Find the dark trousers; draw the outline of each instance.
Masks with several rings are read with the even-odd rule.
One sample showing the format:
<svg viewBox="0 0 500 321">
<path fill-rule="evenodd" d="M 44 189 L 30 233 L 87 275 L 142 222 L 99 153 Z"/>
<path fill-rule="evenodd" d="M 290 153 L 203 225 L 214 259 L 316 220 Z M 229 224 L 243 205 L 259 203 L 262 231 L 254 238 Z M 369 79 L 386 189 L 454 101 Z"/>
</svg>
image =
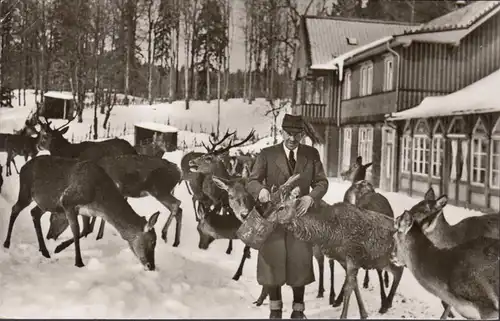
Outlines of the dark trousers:
<svg viewBox="0 0 500 321">
<path fill-rule="evenodd" d="M 293 302 L 296 303 L 303 303 L 304 301 L 305 286 L 300 286 L 296 287 L 292 287 L 293 293 Z M 269 299 L 273 301 L 277 301 L 282 300 L 281 287 L 282 286 L 271 286 L 273 287 L 269 287 Z"/>
</svg>

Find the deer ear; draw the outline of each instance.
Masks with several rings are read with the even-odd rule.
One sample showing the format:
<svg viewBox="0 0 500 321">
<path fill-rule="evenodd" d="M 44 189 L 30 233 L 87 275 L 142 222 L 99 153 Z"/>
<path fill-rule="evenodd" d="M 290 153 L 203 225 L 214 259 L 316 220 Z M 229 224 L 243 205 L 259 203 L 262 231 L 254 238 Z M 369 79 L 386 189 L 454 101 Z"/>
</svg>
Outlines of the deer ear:
<svg viewBox="0 0 500 321">
<path fill-rule="evenodd" d="M 161 212 L 157 211 L 150 217 L 144 228 L 144 232 L 148 232 L 152 230 L 158 219 L 160 213 Z"/>
<path fill-rule="evenodd" d="M 356 159 L 356 163 L 360 165 L 362 164 L 362 156 L 358 156 Z"/>
<path fill-rule="evenodd" d="M 442 210 L 446 205 L 448 200 L 446 195 L 443 195 L 436 200 L 435 209 L 438 210 Z"/>
<path fill-rule="evenodd" d="M 368 163 L 364 165 L 363 165 L 365 169 L 370 168 L 368 167 L 372 166 L 373 163 Z"/>
<path fill-rule="evenodd" d="M 62 136 L 63 135 L 69 130 L 69 127 L 65 127 L 64 129 L 59 130 L 59 132 Z"/>
<path fill-rule="evenodd" d="M 229 182 L 225 180 L 222 178 L 216 176 L 212 176 L 212 179 L 216 186 L 220 188 L 221 189 L 228 191 L 229 187 Z"/>
<path fill-rule="evenodd" d="M 434 201 L 436 197 L 435 198 L 435 193 L 432 187 L 430 187 L 428 191 L 426 193 L 424 197 L 424 200 L 429 201 Z"/>
</svg>

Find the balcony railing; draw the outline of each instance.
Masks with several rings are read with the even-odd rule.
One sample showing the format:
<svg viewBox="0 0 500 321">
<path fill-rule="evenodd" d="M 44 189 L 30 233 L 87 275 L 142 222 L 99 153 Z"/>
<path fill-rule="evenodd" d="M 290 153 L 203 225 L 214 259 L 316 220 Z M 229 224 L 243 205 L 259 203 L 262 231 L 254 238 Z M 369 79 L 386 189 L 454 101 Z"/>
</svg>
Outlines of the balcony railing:
<svg viewBox="0 0 500 321">
<path fill-rule="evenodd" d="M 303 116 L 311 118 L 325 118 L 327 115 L 326 110 L 327 112 L 326 104 L 297 104 L 295 107 L 296 113 Z"/>
</svg>

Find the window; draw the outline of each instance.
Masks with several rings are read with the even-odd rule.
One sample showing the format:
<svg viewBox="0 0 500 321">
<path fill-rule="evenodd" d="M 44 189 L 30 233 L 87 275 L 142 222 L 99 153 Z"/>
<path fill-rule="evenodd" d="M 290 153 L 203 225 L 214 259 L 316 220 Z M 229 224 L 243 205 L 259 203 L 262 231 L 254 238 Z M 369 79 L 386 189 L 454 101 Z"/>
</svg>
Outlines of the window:
<svg viewBox="0 0 500 321">
<path fill-rule="evenodd" d="M 373 146 L 373 128 L 369 127 L 361 127 L 359 130 L 359 135 L 358 140 L 359 138 L 358 151 L 358 156 L 362 156 L 363 162 L 363 163 L 367 163 L 372 162 Z M 367 171 L 370 172 L 370 166 Z"/>
<path fill-rule="evenodd" d="M 323 104 L 324 102 L 324 77 L 319 77 L 315 78 L 306 80 L 306 84 L 305 101 L 306 104 Z"/>
<path fill-rule="evenodd" d="M 372 94 L 373 80 L 373 65 L 370 61 L 369 63 L 365 64 L 361 67 L 360 74 L 361 74 L 360 81 L 360 93 L 359 91 L 360 96 L 363 96 Z"/>
<path fill-rule="evenodd" d="M 394 65 L 394 61 L 392 56 L 388 57 L 386 57 L 384 63 L 384 83 L 383 90 L 385 91 L 389 91 L 393 90 L 393 85 Z"/>
<path fill-rule="evenodd" d="M 401 163 L 402 163 L 401 169 L 402 167 L 402 172 L 408 173 L 410 172 L 411 160 L 411 149 L 412 151 L 411 144 L 411 138 L 409 135 L 405 135 L 404 137 L 403 135 L 403 150 L 402 159 Z"/>
<path fill-rule="evenodd" d="M 346 70 L 344 83 L 343 92 L 343 99 L 346 100 L 351 98 L 351 86 L 352 74 L 350 70 Z"/>
<path fill-rule="evenodd" d="M 491 159 L 490 166 L 491 164 L 490 183 L 490 187 L 500 189 L 500 137 L 496 137 L 498 138 L 493 138 L 491 144 Z"/>
<path fill-rule="evenodd" d="M 487 131 L 481 118 L 479 118 L 474 126 L 471 144 L 471 148 L 472 152 L 471 157 L 472 157 L 471 176 L 471 183 L 477 185 L 484 185 L 486 181 L 486 177 L 487 155 L 488 144 Z"/>
<path fill-rule="evenodd" d="M 432 177 L 439 178 L 441 177 L 441 166 L 443 162 L 443 156 L 444 150 L 443 152 L 444 143 L 443 138 L 441 135 L 437 135 L 432 138 L 432 151 L 431 166 L 432 168 L 431 173 Z"/>
<path fill-rule="evenodd" d="M 416 135 L 413 139 L 413 173 L 419 175 L 428 175 L 429 171 L 429 152 L 430 154 L 429 145 L 429 137 L 422 135 Z"/>
<path fill-rule="evenodd" d="M 342 157 L 342 161 L 343 169 L 345 170 L 349 169 L 350 165 L 352 137 L 352 129 L 350 128 L 344 128 L 343 130 L 344 134 L 343 141 Z"/>
<path fill-rule="evenodd" d="M 487 140 L 482 137 L 476 137 L 472 139 L 472 170 L 471 183 L 479 185 L 484 185 L 486 178 L 486 168 L 487 146 Z"/>
</svg>

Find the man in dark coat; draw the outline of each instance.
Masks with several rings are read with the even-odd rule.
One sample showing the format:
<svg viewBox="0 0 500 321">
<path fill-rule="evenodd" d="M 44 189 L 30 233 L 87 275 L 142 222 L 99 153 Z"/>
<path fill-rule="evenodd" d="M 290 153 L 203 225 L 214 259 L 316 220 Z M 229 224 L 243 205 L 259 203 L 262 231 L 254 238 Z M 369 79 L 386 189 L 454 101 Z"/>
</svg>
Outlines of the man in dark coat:
<svg viewBox="0 0 500 321">
<path fill-rule="evenodd" d="M 300 143 L 304 135 L 304 125 L 302 117 L 286 114 L 282 122 L 283 136 L 283 143 L 262 149 L 256 160 L 249 178 L 247 187 L 249 192 L 262 203 L 270 202 L 270 194 L 269 189 L 273 186 L 281 186 L 293 174 L 300 173 L 300 178 L 297 184 L 300 188 L 300 202 L 297 206 L 297 215 L 304 215 L 313 204 L 319 204 L 328 189 L 328 183 L 318 151 L 314 148 Z M 270 300 L 270 318 L 282 318 L 282 309 L 281 288 L 285 283 L 293 288 L 293 311 L 290 318 L 304 318 L 304 297 L 305 285 L 314 282 L 312 244 L 298 240 L 279 226 L 270 236 L 259 251 L 257 271 L 257 282 L 269 288 Z"/>
</svg>

